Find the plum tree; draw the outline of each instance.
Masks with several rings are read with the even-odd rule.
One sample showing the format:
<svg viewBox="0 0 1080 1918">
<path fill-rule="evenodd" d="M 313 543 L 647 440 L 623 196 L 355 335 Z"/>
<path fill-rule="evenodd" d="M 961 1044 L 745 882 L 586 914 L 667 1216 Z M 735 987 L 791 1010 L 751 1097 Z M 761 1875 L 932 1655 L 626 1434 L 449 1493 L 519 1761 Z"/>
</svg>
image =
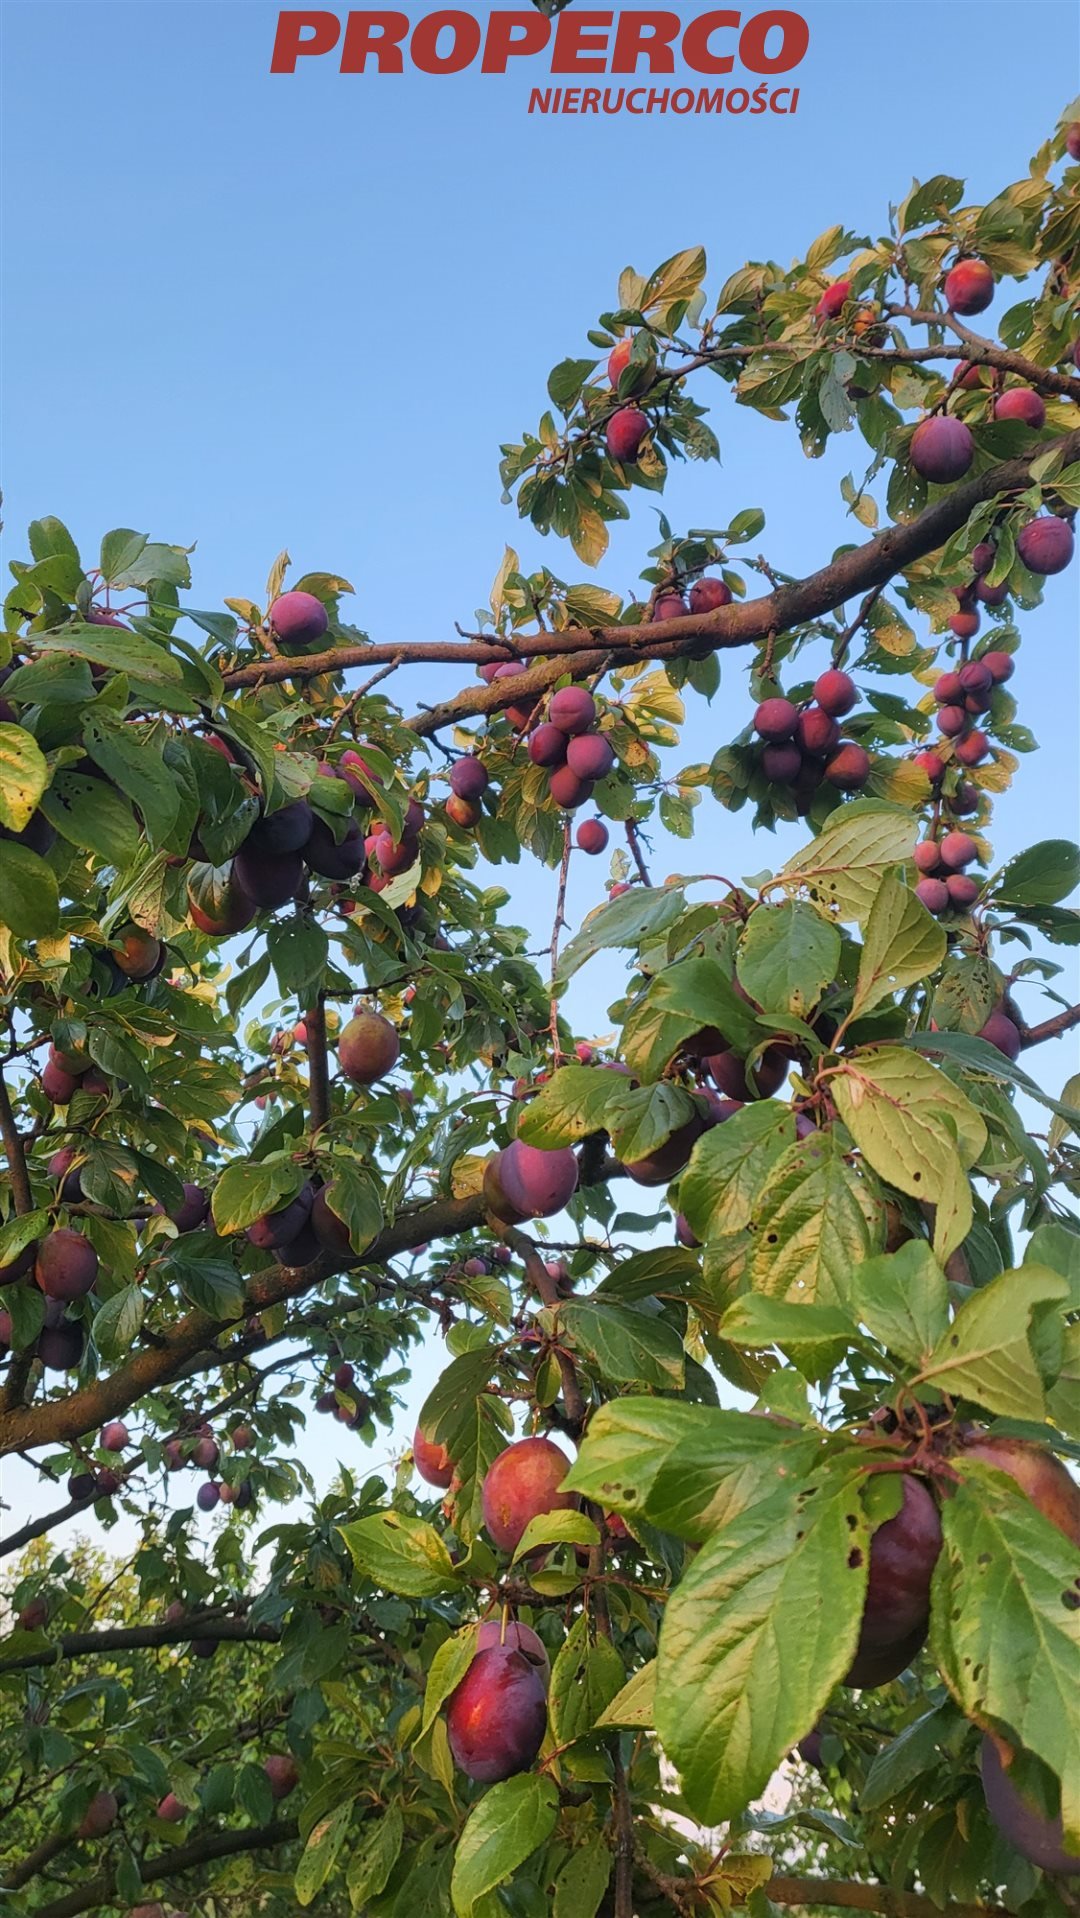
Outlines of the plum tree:
<svg viewBox="0 0 1080 1918">
<path fill-rule="evenodd" d="M 475 620 L 405 640 L 352 623 L 346 579 L 274 564 L 260 600 L 192 598 L 190 551 L 118 529 L 85 557 L 58 518 L 35 520 L 6 605 L 0 717 L 0 1455 L 37 1479 L 28 1517 L 4 1513 L 0 1720 L 8 1739 L 0 1891 L 27 1918 L 138 1907 L 402 1912 L 720 1910 L 758 1893 L 777 1908 L 1061 1913 L 1039 1870 L 1080 1856 L 1073 1784 L 1076 1554 L 1076 1090 L 1061 1041 L 1076 1033 L 1072 761 L 1060 757 L 1038 793 L 1046 834 L 1020 850 L 1003 839 L 1003 815 L 1063 670 L 1030 664 L 1029 632 L 1066 603 L 1079 495 L 1076 224 L 1067 113 L 1011 188 L 975 207 L 948 171 L 897 196 L 877 238 L 834 218 L 794 262 L 710 263 L 696 246 L 605 291 L 587 343 L 558 341 L 537 428 L 501 448 L 501 489 L 526 523 Z M 760 509 L 728 456 L 722 509 L 699 488 L 736 403 L 776 442 Z M 784 446 L 819 491 L 845 475 L 818 553 L 792 546 Z M 856 1847 L 826 1821 L 765 1823 L 754 1813 L 779 1766 L 794 1810 L 842 1810 Z M 760 857 L 731 850 L 718 808 L 763 831 Z M 75 1836 L 106 1786 L 118 1812 L 98 1836 Z M 1003 334 L 962 320 L 996 292 Z M 671 1825 L 661 1765 L 678 1779 L 682 1823 Z M 644 527 L 637 580 L 617 576 Z"/>
</svg>

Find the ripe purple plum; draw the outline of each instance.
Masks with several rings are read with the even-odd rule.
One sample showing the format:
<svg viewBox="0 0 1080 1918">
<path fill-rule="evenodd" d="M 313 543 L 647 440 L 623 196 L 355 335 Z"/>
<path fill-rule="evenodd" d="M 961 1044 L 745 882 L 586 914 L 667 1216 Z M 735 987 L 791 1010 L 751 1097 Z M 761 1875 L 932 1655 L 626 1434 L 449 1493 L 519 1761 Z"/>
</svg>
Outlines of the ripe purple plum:
<svg viewBox="0 0 1080 1918">
<path fill-rule="evenodd" d="M 328 613 L 324 603 L 310 593 L 294 590 L 279 596 L 271 606 L 269 614 L 270 625 L 283 650 L 287 652 L 302 650 L 321 640 L 327 631 L 329 622 Z"/>
<path fill-rule="evenodd" d="M 543 1680 L 532 1661 L 508 1645 L 494 1645 L 478 1653 L 448 1703 L 447 1728 L 450 1750 L 455 1764 L 467 1777 L 482 1783 L 498 1782 L 528 1769 L 536 1760 L 545 1734 L 547 1718 L 546 1694 Z"/>
<path fill-rule="evenodd" d="M 303 853 L 304 862 L 312 872 L 332 880 L 343 880 L 355 876 L 363 870 L 366 857 L 363 830 L 355 820 L 349 821 L 340 840 L 336 839 L 333 830 L 323 819 L 316 817 Z"/>
<path fill-rule="evenodd" d="M 761 765 L 764 775 L 771 783 L 785 785 L 793 784 L 799 777 L 803 766 L 803 758 L 798 746 L 792 742 L 777 742 L 764 745 L 761 755 Z"/>
<path fill-rule="evenodd" d="M 952 312 L 965 316 L 975 315 L 985 310 L 992 303 L 995 287 L 993 271 L 983 260 L 966 258 L 958 261 L 944 278 L 943 291 L 946 302 Z"/>
<path fill-rule="evenodd" d="M 624 1166 L 625 1172 L 634 1182 L 647 1187 L 666 1185 L 683 1170 L 697 1141 L 711 1124 L 719 1122 L 722 1114 L 698 1109 L 694 1115 L 651 1152 L 637 1160 L 627 1161 Z"/>
<path fill-rule="evenodd" d="M 531 1520 L 556 1510 L 576 1508 L 577 1497 L 560 1489 L 572 1463 L 566 1453 L 546 1437 L 530 1437 L 513 1443 L 496 1456 L 485 1476 L 482 1489 L 484 1524 L 498 1550 L 514 1553 Z"/>
<path fill-rule="evenodd" d="M 1080 1876 L 1080 1854 L 1066 1850 L 1062 1815 L 1052 1818 L 1024 1797 L 1011 1777 L 996 1740 L 987 1733 L 983 1739 L 980 1754 L 980 1769 L 987 1810 L 993 1823 L 1020 1855 L 1045 1872 L 1065 1877 Z"/>
<path fill-rule="evenodd" d="M 262 1250 L 273 1250 L 286 1244 L 297 1236 L 308 1220 L 313 1206 L 314 1195 L 312 1186 L 308 1182 L 292 1200 L 273 1212 L 260 1217 L 247 1228 L 246 1236 L 251 1244 Z"/>
<path fill-rule="evenodd" d="M 858 698 L 857 688 L 849 675 L 838 668 L 831 668 L 822 673 L 814 683 L 813 694 L 818 706 L 831 717 L 842 718 L 854 708 Z"/>
<path fill-rule="evenodd" d="M 914 888 L 916 896 L 927 910 L 935 915 L 940 915 L 948 911 L 950 904 L 950 896 L 945 880 L 929 876 L 921 879 Z"/>
<path fill-rule="evenodd" d="M 519 1653 L 538 1671 L 546 1687 L 550 1671 L 550 1663 L 546 1647 L 536 1632 L 518 1621 L 490 1618 L 480 1624 L 477 1634 L 477 1654 L 497 1646 L 505 1646 Z"/>
<path fill-rule="evenodd" d="M 566 759 L 570 742 L 566 733 L 559 727 L 549 722 L 542 722 L 530 736 L 527 747 L 528 756 L 533 763 L 542 767 L 556 767 L 562 765 Z"/>
<path fill-rule="evenodd" d="M 658 596 L 652 608 L 651 619 L 653 623 L 664 622 L 674 618 L 682 617 L 687 611 L 687 606 L 680 592 L 675 589 L 667 589 Z"/>
<path fill-rule="evenodd" d="M 457 797 L 471 801 L 479 799 L 489 785 L 489 775 L 482 761 L 474 755 L 466 755 L 456 761 L 450 771 L 449 780 L 452 791 Z"/>
<path fill-rule="evenodd" d="M 72 1228 L 60 1227 L 46 1235 L 39 1243 L 35 1261 L 35 1279 L 42 1292 L 51 1300 L 70 1301 L 79 1298 L 93 1289 L 98 1276 L 98 1254 L 82 1233 Z"/>
<path fill-rule="evenodd" d="M 550 702 L 548 712 L 549 722 L 566 734 L 573 736 L 583 734 L 596 723 L 597 709 L 593 695 L 585 688 L 576 686 L 566 686 L 555 692 Z"/>
<path fill-rule="evenodd" d="M 650 431 L 650 423 L 647 416 L 637 407 L 628 406 L 619 409 L 608 422 L 606 438 L 608 451 L 612 459 L 620 463 L 636 463 L 642 444 Z"/>
<path fill-rule="evenodd" d="M 958 872 L 980 859 L 978 844 L 967 834 L 954 829 L 944 835 L 939 844 L 938 850 L 941 863 L 950 871 Z"/>
<path fill-rule="evenodd" d="M 304 850 L 314 826 L 315 815 L 305 799 L 296 799 L 261 817 L 252 828 L 244 844 L 244 848 L 261 855 L 277 858 Z"/>
<path fill-rule="evenodd" d="M 608 739 L 603 735 L 590 732 L 570 739 L 566 747 L 565 758 L 570 770 L 581 780 L 596 781 L 608 776 L 615 763 L 615 753 Z"/>
<path fill-rule="evenodd" d="M 812 755 L 825 756 L 835 748 L 842 736 L 838 720 L 819 706 L 810 706 L 800 713 L 795 730 L 795 740 L 802 752 Z"/>
<path fill-rule="evenodd" d="M 245 930 L 254 920 L 257 909 L 255 903 L 244 890 L 235 874 L 233 863 L 218 868 L 199 862 L 188 874 L 187 893 L 189 916 L 198 930 L 212 936 L 221 937 Z"/>
<path fill-rule="evenodd" d="M 694 614 L 701 615 L 711 612 L 731 603 L 733 596 L 731 590 L 723 580 L 710 576 L 697 579 L 691 587 L 689 594 L 689 611 Z"/>
<path fill-rule="evenodd" d="M 1017 550 L 1020 558 L 1030 571 L 1041 576 L 1058 574 L 1071 563 L 1075 546 L 1073 530 L 1066 520 L 1050 515 L 1043 515 L 1029 521 L 1022 529 L 1017 539 Z"/>
<path fill-rule="evenodd" d="M 791 701 L 781 697 L 773 697 L 761 702 L 756 709 L 754 717 L 754 727 L 760 737 L 770 743 L 777 743 L 791 739 L 795 731 L 799 716 L 798 710 Z"/>
<path fill-rule="evenodd" d="M 954 751 L 957 762 L 968 769 L 980 764 L 990 750 L 989 741 L 985 733 L 978 729 L 973 728 L 966 737 L 958 739 Z"/>
<path fill-rule="evenodd" d="M 951 906 L 958 911 L 969 911 L 976 903 L 980 895 L 981 887 L 978 881 L 971 876 L 961 873 L 949 873 L 945 880 Z"/>
<path fill-rule="evenodd" d="M 864 747 L 849 741 L 841 744 L 825 763 L 824 778 L 839 790 L 848 792 L 861 790 L 866 784 L 871 770 L 870 758 Z"/>
<path fill-rule="evenodd" d="M 549 1217 L 561 1211 L 577 1188 L 579 1171 L 576 1156 L 570 1147 L 548 1151 L 515 1140 L 507 1148 L 488 1160 L 484 1176 L 484 1192 L 491 1210 L 508 1223 L 521 1223 L 530 1218 Z"/>
<path fill-rule="evenodd" d="M 77 1831 L 77 1837 L 84 1839 L 94 1839 L 104 1836 L 112 1829 L 118 1815 L 118 1801 L 111 1791 L 102 1789 L 92 1797 Z"/>
<path fill-rule="evenodd" d="M 113 1420 L 102 1427 L 99 1438 L 101 1448 L 113 1453 L 122 1451 L 129 1442 L 129 1433 L 126 1424 L 121 1420 Z"/>
<path fill-rule="evenodd" d="M 273 1799 L 279 1802 L 290 1795 L 299 1783 L 299 1773 L 295 1760 L 289 1755 L 272 1755 L 265 1759 L 263 1769 L 269 1782 Z"/>
<path fill-rule="evenodd" d="M 142 982 L 151 978 L 160 969 L 164 959 L 164 948 L 159 940 L 143 928 L 129 923 L 111 937 L 110 948 L 114 962 L 124 975 L 135 982 Z"/>
<path fill-rule="evenodd" d="M 931 1577 L 943 1542 L 938 1507 L 924 1482 L 906 1473 L 902 1480 L 902 1504 L 897 1514 L 876 1528 L 871 1539 L 867 1590 L 855 1659 L 844 1683 L 857 1686 L 867 1684 L 861 1660 L 903 1658 L 890 1676 L 903 1670 L 913 1654 L 907 1649 L 912 1639 L 922 1640 L 928 1627 Z M 875 1677 L 870 1682 L 886 1682 Z"/>
<path fill-rule="evenodd" d="M 994 405 L 995 419 L 1020 421 L 1035 431 L 1045 425 L 1046 413 L 1045 405 L 1040 395 L 1031 387 L 1019 386 L 1008 389 L 999 396 Z"/>
<path fill-rule="evenodd" d="M 911 463 L 920 476 L 934 483 L 947 484 L 962 478 L 969 470 L 974 458 L 974 441 L 968 427 L 961 421 L 951 416 L 937 415 L 924 420 L 915 429 L 910 446 Z"/>
<path fill-rule="evenodd" d="M 1003 651 L 994 650 L 983 654 L 981 662 L 990 674 L 993 684 L 1001 684 L 1010 679 L 1015 671 L 1015 662 L 1012 655 Z"/>
<path fill-rule="evenodd" d="M 251 848 L 249 839 L 239 850 L 234 861 L 234 875 L 245 894 L 257 906 L 264 909 L 274 909 L 284 905 L 295 897 L 304 874 L 304 862 L 299 852 L 271 855 Z"/>
<path fill-rule="evenodd" d="M 1012 1478 L 1047 1520 L 1057 1528 L 1073 1545 L 1080 1547 L 1080 1487 L 1060 1460 L 1044 1447 L 1024 1439 L 989 1434 L 975 1428 L 965 1434 L 960 1450 L 962 1456 L 1003 1472 Z"/>
<path fill-rule="evenodd" d="M 1016 1061 L 1021 1050 L 1021 1035 L 1015 1023 L 1004 1011 L 997 1009 L 990 1014 L 976 1036 L 991 1045 L 1011 1061 Z"/>
<path fill-rule="evenodd" d="M 593 782 L 579 778 L 568 764 L 556 768 L 549 773 L 548 788 L 552 799 L 561 810 L 573 811 L 591 797 Z"/>
<path fill-rule="evenodd" d="M 592 855 L 602 854 L 608 846 L 609 840 L 608 828 L 599 820 L 591 819 L 583 822 L 576 832 L 576 843 L 583 852 Z"/>
</svg>

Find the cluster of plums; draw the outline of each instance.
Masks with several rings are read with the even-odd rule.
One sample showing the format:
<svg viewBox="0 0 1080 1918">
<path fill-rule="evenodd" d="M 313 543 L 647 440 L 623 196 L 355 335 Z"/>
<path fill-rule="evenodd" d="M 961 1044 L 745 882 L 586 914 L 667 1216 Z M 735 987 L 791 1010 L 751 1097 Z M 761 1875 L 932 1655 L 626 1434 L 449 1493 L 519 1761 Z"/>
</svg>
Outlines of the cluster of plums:
<svg viewBox="0 0 1080 1918">
<path fill-rule="evenodd" d="M 196 1493 L 196 1504 L 205 1514 L 215 1510 L 219 1504 L 234 1505 L 239 1510 L 245 1510 L 254 1503 L 254 1487 L 250 1478 L 245 1476 L 234 1483 L 214 1476 L 221 1463 L 221 1449 L 208 1422 L 202 1419 L 185 1435 L 178 1434 L 166 1439 L 162 1447 L 163 1464 L 170 1473 L 188 1468 L 206 1472 L 208 1476 Z M 245 1451 L 255 1439 L 250 1427 L 238 1425 L 230 1435 L 234 1451 Z"/>
<path fill-rule="evenodd" d="M 372 1413 L 372 1401 L 368 1395 L 354 1391 L 355 1369 L 351 1363 L 344 1361 L 336 1366 L 329 1385 L 315 1400 L 315 1410 L 321 1414 L 328 1414 L 351 1429 L 357 1429 L 366 1423 Z"/>
<path fill-rule="evenodd" d="M 784 697 L 771 697 L 758 704 L 753 726 L 761 741 L 760 766 L 768 781 L 809 795 L 823 780 L 842 792 L 857 792 L 865 788 L 871 769 L 870 756 L 860 744 L 843 739 L 840 720 L 849 714 L 858 700 L 857 688 L 849 675 L 835 667 L 823 672 L 814 683 L 812 700 L 800 708 Z"/>
<path fill-rule="evenodd" d="M 336 765 L 320 761 L 319 774 L 345 783 L 354 804 L 340 837 L 304 798 L 292 800 L 258 819 L 231 861 L 222 868 L 198 862 L 188 875 L 188 901 L 191 918 L 198 929 L 218 937 L 243 931 L 252 923 L 259 909 L 277 909 L 297 897 L 308 872 L 334 882 L 353 880 L 380 892 L 394 877 L 409 870 L 419 857 L 419 833 L 424 821 L 423 808 L 415 798 L 408 802 L 399 839 L 385 822 L 360 818 L 374 807 L 379 780 L 360 752 L 347 748 Z M 228 747 L 219 741 L 218 748 L 231 758 Z M 202 851 L 196 837 L 192 851 Z"/>
</svg>

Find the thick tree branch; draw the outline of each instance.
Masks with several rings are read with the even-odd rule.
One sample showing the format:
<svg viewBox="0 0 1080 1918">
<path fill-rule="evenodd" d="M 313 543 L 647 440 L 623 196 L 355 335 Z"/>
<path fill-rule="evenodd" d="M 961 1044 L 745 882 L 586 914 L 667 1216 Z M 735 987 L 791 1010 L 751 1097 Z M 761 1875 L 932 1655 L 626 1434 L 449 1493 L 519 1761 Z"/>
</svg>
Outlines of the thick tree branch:
<svg viewBox="0 0 1080 1918">
<path fill-rule="evenodd" d="M 1080 458 L 1080 430 L 1035 448 L 1028 457 L 1005 462 L 950 490 L 909 523 L 892 526 L 806 578 L 752 600 L 736 602 L 704 615 L 687 614 L 659 625 L 621 626 L 515 635 L 512 647 L 479 634 L 457 642 L 426 642 L 337 648 L 321 654 L 249 665 L 225 676 L 227 690 L 291 679 L 299 681 L 382 661 L 399 660 L 402 665 L 437 662 L 476 665 L 518 656 L 524 661 L 542 657 L 544 663 L 488 685 L 470 686 L 445 703 L 416 713 L 405 723 L 423 737 L 459 720 L 485 715 L 542 692 L 567 671 L 580 680 L 604 667 L 646 658 L 664 661 L 692 653 L 744 647 L 834 610 L 852 597 L 884 585 L 897 573 L 940 548 L 963 525 L 975 507 L 998 494 L 1016 491 L 1028 483 L 1030 463 L 1056 447 L 1066 465 Z M 1063 381 L 1071 396 L 1080 397 L 1080 380 Z M 977 350 L 963 348 L 959 357 L 979 357 Z"/>
<path fill-rule="evenodd" d="M 162 1340 L 144 1348 L 114 1372 L 72 1393 L 36 1406 L 16 1406 L 0 1413 L 0 1454 L 57 1442 L 70 1442 L 124 1411 L 146 1393 L 172 1381 L 196 1354 L 211 1347 L 229 1327 L 274 1305 L 306 1293 L 341 1270 L 341 1260 L 324 1257 L 303 1268 L 270 1267 L 247 1281 L 242 1309 L 232 1318 L 219 1320 L 200 1310 L 189 1312 Z M 414 1246 L 478 1227 L 486 1219 L 486 1206 L 480 1194 L 461 1199 L 442 1199 L 404 1212 L 373 1243 L 357 1266 L 377 1265 Z"/>
<path fill-rule="evenodd" d="M 209 1833 L 186 1844 L 143 1860 L 140 1868 L 144 1885 L 156 1885 L 176 1879 L 193 1867 L 249 1852 L 267 1850 L 293 1841 L 299 1833 L 296 1820 L 281 1820 L 262 1828 Z M 109 1874 L 101 1875 L 36 1911 L 35 1918 L 79 1918 L 79 1914 L 97 1912 L 112 1900 L 113 1880 Z"/>
<path fill-rule="evenodd" d="M 319 990 L 311 1007 L 304 1016 L 309 1085 L 309 1114 L 310 1129 L 313 1135 L 327 1124 L 330 1114 L 328 1055 L 324 994 Z"/>
</svg>

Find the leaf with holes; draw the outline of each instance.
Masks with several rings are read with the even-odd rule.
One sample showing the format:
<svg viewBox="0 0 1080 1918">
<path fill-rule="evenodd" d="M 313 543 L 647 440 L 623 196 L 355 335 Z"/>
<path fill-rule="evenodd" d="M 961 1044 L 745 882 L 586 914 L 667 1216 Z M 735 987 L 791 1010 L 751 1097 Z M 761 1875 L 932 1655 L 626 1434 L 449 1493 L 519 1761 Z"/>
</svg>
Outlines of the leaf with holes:
<svg viewBox="0 0 1080 1918">
<path fill-rule="evenodd" d="M 1080 1551 L 1034 1505 L 1012 1478 L 962 1457 L 953 1459 L 962 1481 L 942 1506 L 944 1544 L 933 1579 L 931 1606 L 931 1651 L 959 1707 L 979 1725 L 1009 1738 L 1037 1756 L 1062 1780 L 1062 1809 L 1070 1850 L 1080 1850 L 1080 1770 L 1074 1761 L 1080 1746 L 1080 1583 Z"/>
<path fill-rule="evenodd" d="M 842 1068 L 831 1077 L 830 1086 L 837 1110 L 869 1163 L 880 1176 L 909 1195 L 936 1201 L 947 1184 L 950 1164 L 972 1165 L 985 1145 L 985 1124 L 967 1096 L 925 1060 L 899 1047 L 868 1047 L 847 1056 Z"/>
<path fill-rule="evenodd" d="M 827 918 L 866 923 L 886 872 L 910 860 L 917 834 L 912 813 L 883 801 L 859 799 L 834 813 L 813 843 L 786 863 L 775 881 L 789 892 L 804 891 L 814 907 Z"/>
<path fill-rule="evenodd" d="M 807 1484 L 788 1482 L 726 1524 L 708 1540 L 668 1600 L 660 1641 L 656 1720 L 661 1744 L 680 1775 L 683 1794 L 693 1814 L 710 1827 L 741 1812 L 764 1787 L 786 1753 L 812 1727 L 854 1654 L 866 1591 L 869 1527 L 853 1484 L 822 1478 Z"/>
<path fill-rule="evenodd" d="M 943 927 L 933 918 L 913 892 L 890 872 L 884 877 L 866 923 L 864 942 L 851 1012 L 853 1018 L 863 1014 L 899 990 L 923 980 L 936 970 L 947 950 L 947 936 Z"/>
<path fill-rule="evenodd" d="M 851 1166 L 835 1133 L 826 1130 L 790 1147 L 773 1165 L 758 1194 L 751 1226 L 750 1283 L 754 1291 L 778 1300 L 847 1306 L 856 1269 L 884 1246 L 885 1206 L 874 1176 Z"/>
</svg>

